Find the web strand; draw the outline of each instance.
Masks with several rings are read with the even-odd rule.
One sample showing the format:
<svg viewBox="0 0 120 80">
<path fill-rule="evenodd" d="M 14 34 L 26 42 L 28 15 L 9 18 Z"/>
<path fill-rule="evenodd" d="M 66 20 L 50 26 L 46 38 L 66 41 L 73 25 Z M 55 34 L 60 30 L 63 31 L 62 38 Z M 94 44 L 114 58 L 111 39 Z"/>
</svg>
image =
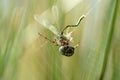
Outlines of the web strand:
<svg viewBox="0 0 120 80">
<path fill-rule="evenodd" d="M 94 10 L 94 8 L 98 5 L 96 4 L 100 3 L 101 0 L 97 0 L 95 4 L 96 5 L 92 5 L 94 6 L 89 9 L 89 11 L 84 15 L 87 16 Z"/>
</svg>

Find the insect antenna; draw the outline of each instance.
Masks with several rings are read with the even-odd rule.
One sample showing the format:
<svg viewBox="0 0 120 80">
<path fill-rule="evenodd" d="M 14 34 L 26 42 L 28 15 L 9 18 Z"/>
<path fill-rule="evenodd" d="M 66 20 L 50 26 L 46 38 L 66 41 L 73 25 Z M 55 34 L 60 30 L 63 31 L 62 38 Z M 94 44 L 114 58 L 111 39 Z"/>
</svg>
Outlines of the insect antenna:
<svg viewBox="0 0 120 80">
<path fill-rule="evenodd" d="M 61 35 L 63 35 L 64 31 L 69 27 L 77 27 L 80 23 L 82 19 L 86 17 L 85 15 L 82 15 L 79 19 L 77 23 L 78 24 L 72 25 L 68 25 L 64 28 L 63 29 L 61 32 Z"/>
</svg>

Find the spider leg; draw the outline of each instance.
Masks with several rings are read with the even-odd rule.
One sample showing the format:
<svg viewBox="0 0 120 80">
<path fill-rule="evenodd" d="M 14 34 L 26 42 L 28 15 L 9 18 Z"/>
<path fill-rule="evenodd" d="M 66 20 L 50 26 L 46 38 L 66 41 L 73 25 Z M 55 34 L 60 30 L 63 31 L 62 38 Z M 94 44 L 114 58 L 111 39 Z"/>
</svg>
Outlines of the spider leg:
<svg viewBox="0 0 120 80">
<path fill-rule="evenodd" d="M 80 44 L 80 43 L 79 42 L 73 47 L 76 48 L 81 45 Z"/>
<path fill-rule="evenodd" d="M 77 27 L 80 23 L 82 20 L 82 19 L 86 17 L 85 15 L 82 15 L 79 19 L 77 23 L 78 24 L 72 25 L 68 25 L 64 28 L 63 29 L 61 32 L 62 36 L 64 32 L 68 27 Z"/>
<path fill-rule="evenodd" d="M 51 40 L 47 37 L 40 33 L 37 34 L 43 37 L 43 38 L 56 45 L 57 47 L 58 43 L 57 45 L 56 41 Z"/>
</svg>

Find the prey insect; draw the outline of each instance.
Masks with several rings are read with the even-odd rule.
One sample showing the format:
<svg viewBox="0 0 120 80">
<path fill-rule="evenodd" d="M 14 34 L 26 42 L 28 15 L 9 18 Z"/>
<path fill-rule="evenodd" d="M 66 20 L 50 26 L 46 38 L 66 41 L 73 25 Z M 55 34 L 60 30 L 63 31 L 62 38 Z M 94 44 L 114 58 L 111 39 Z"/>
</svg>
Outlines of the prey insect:
<svg viewBox="0 0 120 80">
<path fill-rule="evenodd" d="M 65 26 L 61 32 L 58 32 L 56 28 L 51 24 L 50 25 L 49 21 L 47 21 L 44 17 L 36 15 L 34 17 L 37 22 L 41 24 L 45 27 L 51 31 L 56 35 L 58 36 L 58 38 L 53 40 L 52 40 L 40 33 L 38 33 L 38 34 L 50 42 L 58 46 L 59 46 L 59 51 L 62 55 L 67 56 L 68 56 L 68 57 L 73 55 L 74 53 L 75 48 L 78 47 L 79 43 L 74 46 L 72 46 L 69 44 L 71 40 L 71 37 L 69 36 L 67 36 L 64 34 L 65 30 L 69 28 L 70 27 L 78 27 L 80 23 L 83 19 L 84 17 L 85 19 L 85 15 L 82 15 L 79 19 L 77 23 L 78 24 L 72 25 L 67 25 L 66 28 Z"/>
</svg>

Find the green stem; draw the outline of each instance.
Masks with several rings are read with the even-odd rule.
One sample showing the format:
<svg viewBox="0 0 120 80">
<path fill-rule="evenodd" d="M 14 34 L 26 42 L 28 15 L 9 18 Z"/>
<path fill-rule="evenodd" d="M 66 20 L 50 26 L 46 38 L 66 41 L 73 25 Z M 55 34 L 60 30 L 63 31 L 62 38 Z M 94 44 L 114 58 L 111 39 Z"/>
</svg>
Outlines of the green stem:
<svg viewBox="0 0 120 80">
<path fill-rule="evenodd" d="M 103 63 L 102 71 L 100 76 L 100 80 L 103 80 L 104 78 L 107 66 L 108 59 L 110 54 L 110 51 L 112 40 L 113 35 L 115 26 L 116 19 L 117 13 L 116 15 L 117 11 L 118 0 L 116 0 L 115 4 L 114 5 L 113 15 L 112 16 L 110 26 L 110 30 L 108 36 L 106 47 L 105 52 Z"/>
</svg>

